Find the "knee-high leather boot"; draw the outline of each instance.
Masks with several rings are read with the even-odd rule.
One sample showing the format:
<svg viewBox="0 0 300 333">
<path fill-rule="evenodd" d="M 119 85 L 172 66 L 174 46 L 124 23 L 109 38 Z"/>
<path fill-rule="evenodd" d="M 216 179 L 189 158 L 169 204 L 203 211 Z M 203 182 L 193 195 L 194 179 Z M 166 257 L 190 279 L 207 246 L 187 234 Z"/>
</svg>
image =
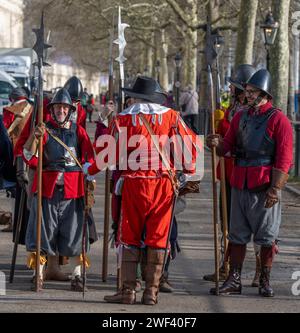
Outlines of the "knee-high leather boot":
<svg viewBox="0 0 300 333">
<path fill-rule="evenodd" d="M 241 279 L 241 275 L 242 267 L 246 252 L 246 245 L 241 245 L 230 243 L 230 255 L 229 253 L 230 260 L 230 267 L 229 276 L 223 284 L 219 289 L 219 294 L 241 294 L 242 288 Z M 216 294 L 216 289 L 212 288 L 210 291 L 211 294 Z"/>
<path fill-rule="evenodd" d="M 104 300 L 111 303 L 135 304 L 136 300 L 136 290 L 135 292 L 136 283 L 137 265 L 140 259 L 140 249 L 136 248 L 123 248 L 122 253 L 121 274 L 122 284 L 122 288 L 115 295 L 109 296 L 104 296 Z"/>
<path fill-rule="evenodd" d="M 274 296 L 274 292 L 271 286 L 270 285 L 270 276 L 272 265 L 276 251 L 276 247 L 275 243 L 268 247 L 262 245 L 261 250 L 261 271 L 259 283 L 259 294 L 265 297 L 272 297 Z"/>
<path fill-rule="evenodd" d="M 165 251 L 157 249 L 149 248 L 147 250 L 147 263 L 145 269 L 145 275 L 146 287 L 144 291 L 142 299 L 142 303 L 146 305 L 154 305 L 157 303 L 157 299 L 158 295 L 160 279 L 162 274 L 162 270 Z"/>
</svg>

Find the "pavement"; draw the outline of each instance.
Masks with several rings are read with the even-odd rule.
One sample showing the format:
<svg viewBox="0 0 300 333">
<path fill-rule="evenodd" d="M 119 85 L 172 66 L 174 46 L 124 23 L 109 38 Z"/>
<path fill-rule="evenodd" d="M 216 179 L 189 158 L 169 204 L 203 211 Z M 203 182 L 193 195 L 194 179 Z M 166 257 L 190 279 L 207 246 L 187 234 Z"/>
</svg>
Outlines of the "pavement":
<svg viewBox="0 0 300 333">
<path fill-rule="evenodd" d="M 191 194 L 187 196 L 187 208 L 178 218 L 180 252 L 170 266 L 170 281 L 175 291 L 170 294 L 159 293 L 159 303 L 155 306 L 145 306 L 140 303 L 141 293 L 137 294 L 138 303 L 134 305 L 110 304 L 103 300 L 103 296 L 113 294 L 116 290 L 116 257 L 113 249 L 109 248 L 108 273 L 107 282 L 102 281 L 103 218 L 104 212 L 104 174 L 97 174 L 96 204 L 93 210 L 100 239 L 91 246 L 90 257 L 92 264 L 87 273 L 88 283 L 88 291 L 83 299 L 82 294 L 70 291 L 70 282 L 45 282 L 45 288 L 41 293 L 32 292 L 30 281 L 32 273 L 25 267 L 26 253 L 24 246 L 19 246 L 14 284 L 7 283 L 13 246 L 11 233 L 0 233 L 0 279 L 2 271 L 6 278 L 6 293 L 0 296 L 0 312 L 9 313 L 79 313 L 126 314 L 143 313 L 150 314 L 168 313 L 172 314 L 207 313 L 273 313 L 300 312 L 300 306 L 300 196 L 287 190 L 283 190 L 282 201 L 282 222 L 280 234 L 279 253 L 276 257 L 271 276 L 271 280 L 275 293 L 275 297 L 271 299 L 259 296 L 257 288 L 250 287 L 255 271 L 255 258 L 252 244 L 248 244 L 248 249 L 242 275 L 243 287 L 243 295 L 229 296 L 213 296 L 209 294 L 209 289 L 215 285 L 202 279 L 203 275 L 210 273 L 214 270 L 214 256 L 212 210 L 213 203 L 211 186 L 210 155 L 206 151 L 205 160 L 205 176 L 201 183 L 201 192 L 197 194 Z M 0 209 L 9 209 L 9 202 L 4 193 L 0 193 Z M 88 133 L 93 137 L 96 125 L 88 123 Z M 70 274 L 70 268 L 67 264 L 62 269 Z"/>
</svg>

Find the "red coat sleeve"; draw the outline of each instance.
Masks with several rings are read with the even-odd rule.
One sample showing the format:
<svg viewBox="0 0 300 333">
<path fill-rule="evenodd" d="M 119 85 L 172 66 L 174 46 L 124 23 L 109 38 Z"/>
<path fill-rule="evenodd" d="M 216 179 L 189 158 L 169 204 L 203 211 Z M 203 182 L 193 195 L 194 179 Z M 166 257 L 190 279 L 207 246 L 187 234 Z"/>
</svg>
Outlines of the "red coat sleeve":
<svg viewBox="0 0 300 333">
<path fill-rule="evenodd" d="M 85 129 L 86 129 L 86 113 L 84 109 L 80 103 L 79 103 L 77 107 L 77 125 L 79 125 Z"/>
<path fill-rule="evenodd" d="M 276 149 L 274 167 L 280 170 L 285 173 L 288 173 L 292 165 L 293 161 L 293 129 L 291 124 L 289 120 L 282 112 L 278 112 L 270 122 L 267 130 L 271 138 L 275 141 Z"/>
<path fill-rule="evenodd" d="M 86 130 L 79 125 L 77 125 L 77 131 L 78 139 L 80 146 L 82 156 L 81 159 L 82 164 L 84 164 L 86 162 L 93 163 L 94 161 L 94 151 L 93 146 L 87 133 Z"/>
<path fill-rule="evenodd" d="M 13 113 L 8 111 L 4 108 L 3 111 L 3 123 L 6 129 L 8 129 L 14 120 L 15 117 Z"/>
</svg>

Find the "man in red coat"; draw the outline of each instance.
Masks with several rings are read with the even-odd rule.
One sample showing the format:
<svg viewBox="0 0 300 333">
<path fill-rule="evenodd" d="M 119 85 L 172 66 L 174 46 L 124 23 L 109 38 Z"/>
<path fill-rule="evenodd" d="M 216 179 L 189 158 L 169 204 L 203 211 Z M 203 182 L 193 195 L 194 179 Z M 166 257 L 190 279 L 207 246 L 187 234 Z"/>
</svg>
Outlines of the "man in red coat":
<svg viewBox="0 0 300 333">
<path fill-rule="evenodd" d="M 225 110 L 224 118 L 220 120 L 219 125 L 216 132 L 223 138 L 224 138 L 230 126 L 230 124 L 234 116 L 237 112 L 241 111 L 247 107 L 247 100 L 244 92 L 245 88 L 245 84 L 255 72 L 255 68 L 249 64 L 241 64 L 236 70 L 233 75 L 229 80 L 230 84 L 230 93 L 231 97 L 230 102 L 230 106 Z M 224 155 L 225 173 L 226 201 L 227 206 L 227 210 L 228 232 L 230 227 L 229 223 L 230 219 L 231 197 L 231 188 L 230 181 L 234 165 L 234 158 L 230 153 L 225 156 Z M 254 244 L 254 246 L 256 257 L 256 273 L 252 284 L 257 287 L 259 273 L 260 269 L 259 252 L 260 247 Z M 225 280 L 226 278 L 224 262 L 219 271 L 219 276 L 220 280 Z M 215 274 L 204 275 L 203 279 L 209 281 L 215 281 Z M 217 167 L 217 176 L 219 180 L 221 179 L 220 172 L 220 162 Z M 220 198 L 220 213 L 221 221 L 223 221 L 221 200 Z"/>
<path fill-rule="evenodd" d="M 274 293 L 270 283 L 270 274 L 273 261 L 276 251 L 276 245 L 275 241 L 278 235 L 281 221 L 281 191 L 288 178 L 288 173 L 292 165 L 293 149 L 293 131 L 289 120 L 282 111 L 272 106 L 271 83 L 270 73 L 266 69 L 261 69 L 254 74 L 246 84 L 245 92 L 249 108 L 238 113 L 233 117 L 230 127 L 223 140 L 217 135 L 208 135 L 207 142 L 209 147 L 216 147 L 219 156 L 224 156 L 228 152 L 232 152 L 235 156 L 235 163 L 231 179 L 232 193 L 232 206 L 230 222 L 229 241 L 230 275 L 219 290 L 220 294 L 240 294 L 242 289 L 241 278 L 241 271 L 246 252 L 246 246 L 253 233 L 253 241 L 260 246 L 261 272 L 259 282 L 259 294 L 265 297 L 273 297 Z M 213 288 L 210 293 L 216 293 Z"/>
<path fill-rule="evenodd" d="M 178 112 L 160 105 L 165 98 L 161 89 L 155 79 L 139 76 L 131 89 L 124 89 L 126 94 L 134 98 L 134 104 L 119 114 L 112 123 L 110 130 L 113 142 L 116 142 L 116 162 L 122 174 L 116 185 L 116 194 L 122 194 L 121 215 L 117 237 L 122 260 L 121 271 L 123 286 L 116 295 L 104 297 L 106 301 L 115 303 L 134 304 L 136 300 L 136 273 L 143 243 L 147 248 L 147 261 L 145 269 L 146 286 L 142 299 L 142 304 L 153 305 L 157 303 L 158 290 L 164 262 L 165 251 L 168 246 L 168 235 L 172 214 L 174 194 L 174 180 L 173 176 L 175 169 L 174 163 L 170 163 L 169 173 L 165 168 L 153 143 L 149 128 L 157 135 L 165 139 L 159 143 L 166 149 L 168 139 L 177 135 L 182 138 L 188 135 L 191 140 L 196 144 L 196 135 L 185 125 Z M 196 149 L 191 144 L 191 152 L 192 158 L 183 165 L 183 171 L 187 173 L 195 172 Z M 103 167 L 99 160 L 85 171 L 92 175 L 100 171 Z M 177 155 L 173 162 L 183 159 L 182 155 Z M 99 154 L 97 160 L 104 149 L 98 145 Z M 146 230 L 144 241 L 142 243 L 142 232 Z M 108 149 L 108 158 L 113 154 Z"/>
<path fill-rule="evenodd" d="M 74 156 L 82 163 L 94 161 L 94 154 L 92 145 L 85 130 L 79 125 L 70 121 L 71 113 L 75 110 L 68 91 L 63 88 L 56 93 L 48 107 L 52 118 L 45 124 L 38 125 L 24 146 L 23 157 L 27 164 L 34 169 L 37 165 L 37 154 L 36 149 L 37 137 L 43 136 L 43 161 L 42 184 L 42 215 L 41 254 L 40 271 L 39 284 L 42 288 L 43 280 L 43 272 L 45 261 L 45 255 L 52 256 L 60 255 L 69 257 L 74 267 L 71 284 L 71 289 L 75 291 L 82 291 L 81 269 L 82 235 L 84 219 L 84 194 L 83 173 Z M 34 267 L 36 242 L 36 229 L 37 197 L 34 195 L 26 235 L 26 247 L 31 254 L 28 266 Z M 37 190 L 37 175 L 35 175 L 31 189 L 34 194 Z M 60 139 L 68 148 L 68 150 L 56 141 L 55 137 Z"/>
<path fill-rule="evenodd" d="M 3 109 L 3 122 L 12 143 L 12 147 L 14 148 L 19 137 L 26 123 L 32 112 L 33 108 L 32 104 L 28 99 L 27 93 L 23 88 L 17 87 L 12 90 L 9 97 L 11 104 Z M 14 221 L 9 223 L 8 227 L 1 231 L 8 232 L 14 231 L 18 216 L 19 205 L 20 195 L 22 184 L 20 180 L 20 174 L 22 173 L 23 163 L 22 158 L 18 159 L 15 155 L 13 161 L 15 168 L 17 169 L 13 168 L 16 174 L 18 182 L 16 186 L 16 191 L 15 202 L 12 204 L 15 206 L 14 211 Z M 25 218 L 25 214 L 23 214 L 23 219 Z"/>
</svg>

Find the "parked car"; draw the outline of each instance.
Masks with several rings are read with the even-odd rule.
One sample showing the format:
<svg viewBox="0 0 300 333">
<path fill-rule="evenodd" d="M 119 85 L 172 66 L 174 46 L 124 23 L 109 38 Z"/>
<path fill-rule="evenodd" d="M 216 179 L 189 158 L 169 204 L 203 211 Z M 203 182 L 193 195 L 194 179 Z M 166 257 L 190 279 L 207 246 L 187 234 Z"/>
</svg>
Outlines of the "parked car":
<svg viewBox="0 0 300 333">
<path fill-rule="evenodd" d="M 3 112 L 3 107 L 9 104 L 10 103 L 9 98 L 9 96 L 12 90 L 13 89 L 19 86 L 16 80 L 10 75 L 3 71 L 0 71 L 0 114 L 4 113 Z"/>
</svg>

